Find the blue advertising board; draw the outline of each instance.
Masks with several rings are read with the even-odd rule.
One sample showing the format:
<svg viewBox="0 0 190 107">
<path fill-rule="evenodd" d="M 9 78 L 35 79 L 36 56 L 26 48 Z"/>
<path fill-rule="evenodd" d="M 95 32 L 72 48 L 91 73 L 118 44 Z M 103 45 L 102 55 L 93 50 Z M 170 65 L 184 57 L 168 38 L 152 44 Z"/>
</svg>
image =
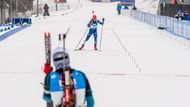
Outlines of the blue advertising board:
<svg viewBox="0 0 190 107">
<path fill-rule="evenodd" d="M 111 0 L 111 2 L 117 2 L 121 0 L 119 0 Z"/>
<path fill-rule="evenodd" d="M 130 6 L 135 5 L 135 0 L 120 0 L 121 4 L 122 5 L 126 5 Z"/>
<path fill-rule="evenodd" d="M 102 2 L 102 0 L 90 0 L 93 2 Z"/>
<path fill-rule="evenodd" d="M 28 25 L 31 25 L 32 23 L 32 19 L 30 18 L 13 18 L 12 20 L 12 24 L 19 25 L 21 25 L 25 23 Z"/>
</svg>

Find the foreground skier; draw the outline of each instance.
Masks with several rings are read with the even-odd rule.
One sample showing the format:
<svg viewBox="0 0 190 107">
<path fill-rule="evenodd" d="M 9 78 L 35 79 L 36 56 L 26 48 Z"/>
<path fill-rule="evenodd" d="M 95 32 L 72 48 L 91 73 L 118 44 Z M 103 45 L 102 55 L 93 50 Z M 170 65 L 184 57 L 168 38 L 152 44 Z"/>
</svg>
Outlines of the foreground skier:
<svg viewBox="0 0 190 107">
<path fill-rule="evenodd" d="M 54 106 L 55 107 L 65 107 L 65 105 L 66 105 L 64 101 L 66 100 L 65 97 L 64 86 L 65 88 L 65 76 L 64 72 L 66 71 L 70 71 L 71 79 L 70 77 L 71 83 L 70 88 L 71 98 L 70 96 L 71 101 L 71 105 L 68 107 L 85 107 L 85 101 L 87 107 L 94 107 L 94 99 L 92 93 L 92 91 L 90 85 L 86 76 L 83 72 L 71 68 L 70 63 L 69 55 L 67 51 L 63 51 L 66 50 L 58 46 L 53 52 L 53 63 L 56 70 L 54 71 L 43 71 L 47 74 L 45 81 L 46 92 L 49 92 L 51 95 L 51 97 L 47 98 L 43 98 L 47 101 L 52 101 Z M 49 66 L 46 64 L 44 70 L 51 70 L 51 66 Z M 50 73 L 47 73 L 48 72 Z"/>
</svg>

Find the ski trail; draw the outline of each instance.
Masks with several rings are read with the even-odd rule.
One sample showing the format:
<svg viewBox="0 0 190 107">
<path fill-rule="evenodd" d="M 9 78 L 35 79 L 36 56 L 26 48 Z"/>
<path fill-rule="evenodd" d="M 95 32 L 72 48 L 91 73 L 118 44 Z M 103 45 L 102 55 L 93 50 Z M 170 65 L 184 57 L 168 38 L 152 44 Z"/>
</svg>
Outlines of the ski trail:
<svg viewBox="0 0 190 107">
<path fill-rule="evenodd" d="M 42 98 L 43 90 L 43 86 L 41 86 L 40 82 L 44 81 L 43 65 L 45 61 L 44 40 L 44 32 L 50 32 L 52 36 L 52 50 L 58 45 L 58 34 L 63 33 L 71 26 L 71 29 L 66 39 L 66 46 L 70 54 L 71 66 L 76 69 L 81 70 L 87 75 L 92 87 L 96 107 L 190 107 L 189 103 L 190 89 L 189 85 L 190 81 L 189 75 L 190 67 L 189 69 L 190 53 L 189 48 L 182 46 L 180 42 L 172 41 L 167 32 L 162 35 L 156 29 L 151 26 L 136 20 L 128 16 L 117 16 L 115 8 L 117 3 L 97 3 L 85 2 L 84 6 L 71 14 L 65 15 L 51 16 L 45 20 L 36 21 L 28 28 L 20 32 L 0 43 L 0 57 L 1 61 L 0 82 L 1 86 L 0 91 L 0 98 L 1 100 L 0 107 L 44 107 L 46 104 Z M 92 16 L 92 10 L 94 10 L 99 19 L 105 18 L 105 22 L 101 46 L 102 52 L 97 52 L 91 51 L 93 48 L 93 38 L 91 38 L 86 46 L 84 51 L 73 51 L 76 45 L 79 41 L 87 28 L 86 25 Z M 128 51 L 139 66 L 141 72 L 139 73 L 134 63 L 131 59 L 129 55 L 124 52 L 124 47 Z M 113 32 L 109 27 L 114 27 L 115 33 L 119 36 L 119 40 L 115 37 Z M 101 30 L 98 29 L 99 38 Z M 123 44 L 119 43 L 120 40 Z"/>
<path fill-rule="evenodd" d="M 138 70 L 138 72 L 141 72 L 141 69 L 139 65 L 136 61 L 134 57 L 129 51 L 120 39 L 119 36 L 118 36 L 113 28 L 114 27 L 111 28 L 115 37 L 117 38 L 120 43 L 120 44 L 123 48 L 123 49 L 125 52 L 130 58 Z"/>
</svg>

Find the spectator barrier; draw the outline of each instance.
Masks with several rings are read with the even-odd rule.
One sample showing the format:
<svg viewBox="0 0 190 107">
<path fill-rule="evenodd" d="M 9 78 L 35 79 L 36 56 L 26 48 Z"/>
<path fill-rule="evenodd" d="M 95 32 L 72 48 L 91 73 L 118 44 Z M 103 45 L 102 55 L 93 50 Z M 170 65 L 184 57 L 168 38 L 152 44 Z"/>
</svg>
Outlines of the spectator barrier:
<svg viewBox="0 0 190 107">
<path fill-rule="evenodd" d="M 136 19 L 142 22 L 144 22 L 156 27 L 160 29 L 165 29 L 167 31 L 172 33 L 176 35 L 187 39 L 190 40 L 190 21 L 182 20 L 178 20 L 178 19 L 166 16 L 163 16 L 149 13 L 137 11 L 135 10 L 126 10 L 121 12 L 123 12 L 131 11 L 129 12 L 130 16 L 131 16 Z M 123 14 L 125 13 L 121 13 Z"/>
<path fill-rule="evenodd" d="M 10 30 L 10 29 L 6 31 L 5 30 L 1 32 L 3 33 L 2 34 L 0 36 L 0 41 L 1 41 L 14 34 L 28 27 L 28 25 L 22 25 L 18 27 Z M 2 32 L 6 32 L 4 33 Z"/>
<path fill-rule="evenodd" d="M 32 23 L 32 22 L 31 18 L 13 18 L 12 20 L 12 24 L 19 25 L 23 25 L 23 24 L 27 25 L 31 25 Z"/>
<path fill-rule="evenodd" d="M 32 22 L 31 18 L 13 18 L 12 20 L 12 24 L 0 24 L 0 41 L 1 41 L 14 34 L 26 28 L 32 24 Z"/>
</svg>

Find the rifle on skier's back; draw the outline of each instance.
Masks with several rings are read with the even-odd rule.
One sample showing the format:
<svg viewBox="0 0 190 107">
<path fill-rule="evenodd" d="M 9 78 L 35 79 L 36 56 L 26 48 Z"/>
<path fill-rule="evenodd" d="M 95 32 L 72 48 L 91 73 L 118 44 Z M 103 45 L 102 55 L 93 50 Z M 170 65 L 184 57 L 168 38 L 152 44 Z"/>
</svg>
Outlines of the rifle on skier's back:
<svg viewBox="0 0 190 107">
<path fill-rule="evenodd" d="M 71 73 L 70 69 L 69 69 L 65 67 L 65 62 L 63 65 L 63 72 L 65 79 L 64 77 L 64 81 L 63 79 L 61 80 L 65 82 L 62 82 L 64 86 L 64 95 L 62 101 L 62 105 L 65 107 L 75 107 L 76 102 L 76 98 L 75 89 L 71 89 L 75 87 L 70 86 L 72 85 L 71 82 L 72 81 L 71 77 Z M 68 33 L 70 29 L 70 27 L 65 34 L 59 34 L 59 38 L 60 42 L 62 37 L 63 39 L 63 50 L 65 53 L 65 42 L 66 36 Z M 65 60 L 65 57 L 63 57 L 63 60 Z M 63 77 L 62 75 L 61 77 Z"/>
</svg>

